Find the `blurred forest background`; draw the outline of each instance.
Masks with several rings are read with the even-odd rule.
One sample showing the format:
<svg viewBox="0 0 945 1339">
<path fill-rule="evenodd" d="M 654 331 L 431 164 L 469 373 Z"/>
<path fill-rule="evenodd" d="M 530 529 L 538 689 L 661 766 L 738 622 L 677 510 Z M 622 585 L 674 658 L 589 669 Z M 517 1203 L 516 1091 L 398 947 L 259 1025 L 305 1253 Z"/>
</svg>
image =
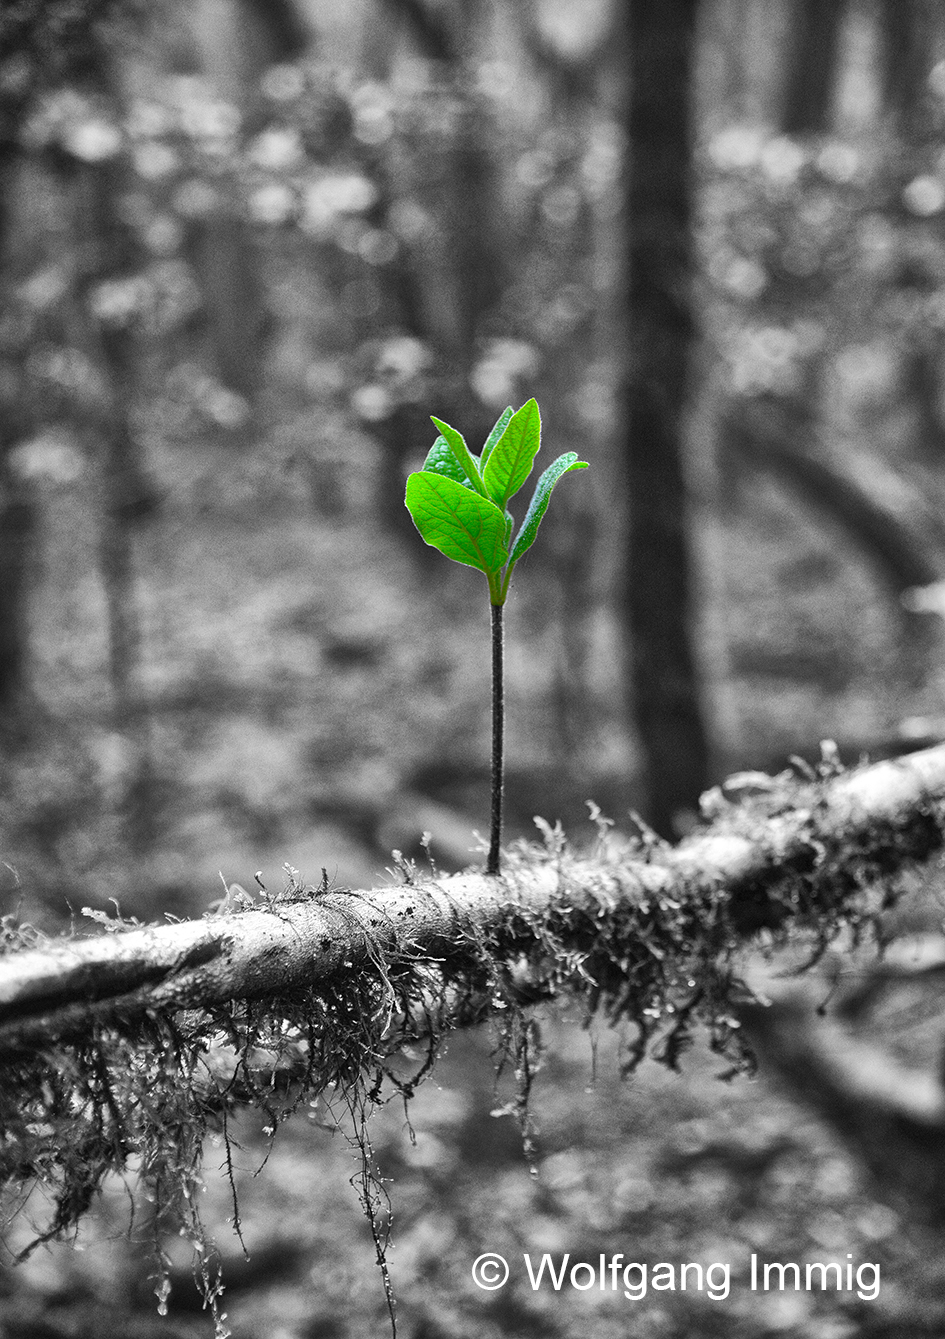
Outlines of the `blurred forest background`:
<svg viewBox="0 0 945 1339">
<path fill-rule="evenodd" d="M 0 6 L 0 879 L 4 908 L 53 931 L 86 905 L 144 917 L 201 914 L 224 880 L 279 888 L 283 863 L 358 888 L 376 885 L 395 847 L 413 855 L 425 830 L 441 869 L 469 864 L 488 811 L 488 617 L 485 581 L 423 546 L 403 506 L 404 480 L 433 442 L 432 412 L 480 441 L 505 405 L 538 398 L 549 456 L 575 448 L 593 467 L 566 491 L 517 577 L 509 607 L 509 836 L 532 834 L 535 813 L 588 836 L 586 798 L 620 821 L 631 807 L 668 837 L 692 826 L 702 791 L 735 768 L 777 769 L 832 736 L 848 762 L 945 737 L 945 11 L 932 0 L 156 0 L 3 0 Z M 652 1075 L 627 1092 L 605 1077 L 586 1098 L 587 1066 L 564 1028 L 553 1046 L 546 1181 L 530 1182 L 510 1122 L 488 1122 L 492 1081 L 472 1039 L 427 1102 L 429 1132 L 410 1150 L 395 1118 L 377 1143 L 396 1165 L 402 1254 L 392 1260 L 415 1336 L 580 1333 L 588 1299 L 474 1294 L 467 1265 L 537 1215 L 561 1249 L 619 1249 L 643 1240 L 667 1259 L 726 1258 L 755 1231 L 792 1260 L 809 1240 L 847 1251 L 902 1248 L 902 1222 L 863 1190 L 855 1163 L 771 1094 L 720 1091 L 699 1061 L 689 1084 Z M 273 1155 L 259 1235 L 303 1192 L 298 1167 L 308 1159 L 323 1218 L 263 1256 L 276 1274 L 312 1270 L 247 1304 L 239 1335 L 355 1335 L 383 1322 L 366 1229 L 334 1222 L 327 1162 L 304 1130 Z M 595 1335 L 937 1334 L 940 1314 L 921 1315 L 907 1251 L 883 1304 L 791 1299 L 777 1315 L 746 1295 L 726 1307 L 682 1295 L 595 1315 Z M 19 1296 L 0 1316 L 3 1335 L 206 1332 L 205 1320 L 106 1319 L 133 1300 L 141 1259 L 110 1241 L 108 1271 L 66 1254 L 2 1285 Z M 443 1285 L 445 1241 L 461 1263 Z"/>
</svg>

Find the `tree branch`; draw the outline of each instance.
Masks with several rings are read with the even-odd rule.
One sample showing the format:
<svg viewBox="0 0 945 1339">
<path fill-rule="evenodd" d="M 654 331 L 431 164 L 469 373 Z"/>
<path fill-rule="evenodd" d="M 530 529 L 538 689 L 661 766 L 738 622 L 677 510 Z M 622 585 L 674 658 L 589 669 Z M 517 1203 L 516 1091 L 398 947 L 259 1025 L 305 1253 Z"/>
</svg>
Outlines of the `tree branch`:
<svg viewBox="0 0 945 1339">
<path fill-rule="evenodd" d="M 824 454 L 822 442 L 814 441 L 812 450 L 798 443 L 811 443 L 813 429 L 790 400 L 770 398 L 741 403 L 726 414 L 723 430 L 723 446 L 737 458 L 757 469 L 779 475 L 806 503 L 840 525 L 896 595 L 909 588 L 933 583 L 941 574 L 930 554 L 929 536 L 922 530 L 926 521 L 933 522 L 924 495 L 900 475 L 873 486 Z M 897 494 L 906 498 L 897 506 Z"/>
<path fill-rule="evenodd" d="M 560 830 L 544 825 L 545 844 L 506 851 L 501 878 L 474 873 L 364 892 L 293 887 L 261 909 L 230 889 L 238 908 L 197 921 L 146 927 L 15 950 L 0 959 L 0 1187 L 42 1181 L 52 1204 L 51 1222 L 27 1250 L 74 1227 L 108 1174 L 135 1162 L 161 1213 L 174 1215 L 206 1261 L 207 1244 L 197 1208 L 201 1147 L 209 1130 L 226 1132 L 228 1113 L 248 1103 L 265 1112 L 271 1129 L 301 1104 L 341 1098 L 355 1120 L 370 1183 L 370 1144 L 362 1126 L 388 1084 L 408 1098 L 432 1067 L 444 1031 L 495 1015 L 500 1047 L 519 1079 L 517 1107 L 524 1129 L 535 1055 L 527 1004 L 569 990 L 612 1021 L 627 1020 L 637 1029 L 627 1065 L 649 1052 L 673 1067 L 700 1022 L 715 1050 L 743 1065 L 747 1054 L 736 1014 L 747 993 L 734 972 L 741 940 L 759 926 L 807 927 L 823 942 L 846 923 L 869 916 L 862 889 L 941 848 L 945 839 L 945 746 L 838 776 L 828 755 L 814 779 L 769 778 L 745 804 L 729 804 L 720 790 L 705 797 L 716 822 L 674 849 L 650 838 L 632 845 L 602 836 L 595 855 L 574 855 Z M 404 1048 L 419 1048 L 420 1066 L 404 1076 Z M 215 1297 L 212 1277 L 203 1273 L 205 1295 Z"/>
<path fill-rule="evenodd" d="M 760 1072 L 773 1078 L 796 1100 L 810 1108 L 839 1135 L 870 1172 L 878 1192 L 913 1221 L 918 1220 L 941 1229 L 945 1221 L 945 1092 L 940 1073 L 904 1063 L 884 1045 L 862 1038 L 837 1023 L 843 1000 L 832 1017 L 820 1017 L 823 989 L 795 985 L 768 1005 L 746 1003 L 739 1007 L 739 1017 L 759 1061 Z"/>
<path fill-rule="evenodd" d="M 470 946 L 488 936 L 494 956 L 534 953 L 548 924 L 574 941 L 573 977 L 599 986 L 615 969 L 600 959 L 608 931 L 621 938 L 624 951 L 639 953 L 654 925 L 654 902 L 681 908 L 671 947 L 681 955 L 709 908 L 730 939 L 794 921 L 815 925 L 841 915 L 869 879 L 888 875 L 911 860 L 926 858 L 944 844 L 945 745 L 812 784 L 774 778 L 771 792 L 741 806 L 725 804 L 713 827 L 673 848 L 659 844 L 578 857 L 565 849 L 529 850 L 508 861 L 502 879 L 472 873 L 362 892 L 309 890 L 265 908 L 60 942 L 11 953 L 0 960 L 0 1056 L 90 1034 L 97 1025 L 245 1000 L 265 1000 L 328 986 L 357 970 L 392 962 L 432 962 L 446 979 L 469 967 Z M 714 946 L 706 929 L 702 953 Z"/>
</svg>

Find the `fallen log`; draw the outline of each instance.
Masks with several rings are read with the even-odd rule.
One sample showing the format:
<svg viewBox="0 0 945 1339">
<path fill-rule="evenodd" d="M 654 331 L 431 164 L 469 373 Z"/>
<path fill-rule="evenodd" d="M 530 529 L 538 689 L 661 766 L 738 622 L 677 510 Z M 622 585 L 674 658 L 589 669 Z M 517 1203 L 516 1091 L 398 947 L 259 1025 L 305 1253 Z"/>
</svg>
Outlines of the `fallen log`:
<svg viewBox="0 0 945 1339">
<path fill-rule="evenodd" d="M 523 952 L 523 922 L 581 912 L 600 926 L 630 910 L 648 915 L 655 898 L 725 919 L 728 932 L 737 936 L 811 917 L 830 922 L 865 885 L 937 850 L 945 841 L 945 749 L 944 745 L 817 781 L 798 782 L 784 774 L 746 804 L 730 805 L 718 791 L 707 797 L 717 810 L 714 825 L 672 848 L 662 843 L 605 844 L 592 857 L 575 855 L 553 840 L 507 858 L 503 878 L 470 873 L 366 891 L 296 887 L 256 909 L 49 943 L 0 956 L 0 1056 L 82 1036 L 98 1024 L 216 1006 L 235 1000 L 265 1000 L 312 988 L 385 960 L 433 962 L 460 971 L 471 944 L 489 938 L 495 951 Z"/>
<path fill-rule="evenodd" d="M 746 996 L 736 957 L 757 929 L 807 931 L 822 946 L 841 928 L 867 925 L 894 896 L 893 876 L 945 845 L 945 745 L 843 774 L 830 751 L 808 777 L 751 775 L 703 797 L 712 825 L 673 848 L 649 833 L 634 841 L 611 837 L 599 817 L 597 849 L 576 854 L 559 830 L 541 824 L 545 842 L 506 851 L 501 878 L 475 873 L 421 879 L 413 866 L 402 862 L 403 884 L 365 892 L 304 886 L 294 875 L 285 894 L 252 906 L 244 893 L 203 919 L 44 942 L 29 930 L 5 924 L 5 953 L 0 956 L 0 1186 L 43 1182 L 54 1206 L 51 1222 L 32 1245 L 67 1231 L 82 1217 L 107 1174 L 133 1162 L 150 1195 L 195 1241 L 206 1296 L 215 1295 L 198 1211 L 201 1147 L 209 1131 L 227 1132 L 228 1117 L 239 1105 L 256 1105 L 273 1128 L 301 1103 L 343 1102 L 363 1152 L 362 1193 L 383 1263 L 377 1191 L 364 1123 L 386 1084 L 407 1097 L 434 1064 L 440 1038 L 448 1029 L 492 1017 L 519 1082 L 518 1109 L 524 1123 L 535 1058 L 530 1003 L 569 992 L 609 1019 L 636 1025 L 626 1065 L 648 1053 L 674 1067 L 698 1024 L 707 1029 L 709 1045 L 740 1066 L 748 1062 L 738 1011 Z M 420 1058 L 406 1075 L 401 1052 L 420 1043 Z"/>
</svg>

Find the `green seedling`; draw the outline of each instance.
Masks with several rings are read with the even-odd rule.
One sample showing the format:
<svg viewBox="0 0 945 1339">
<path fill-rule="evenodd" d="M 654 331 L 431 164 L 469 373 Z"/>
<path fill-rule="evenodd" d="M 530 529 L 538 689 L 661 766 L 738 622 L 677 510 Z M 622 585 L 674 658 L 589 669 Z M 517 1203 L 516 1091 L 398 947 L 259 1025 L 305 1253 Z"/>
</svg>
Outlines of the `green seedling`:
<svg viewBox="0 0 945 1339">
<path fill-rule="evenodd" d="M 514 413 L 510 406 L 502 413 L 476 458 L 459 432 L 435 417 L 431 419 L 440 432 L 421 470 L 408 475 L 405 503 L 424 541 L 454 561 L 483 571 L 488 581 L 492 620 L 492 786 L 491 829 L 487 873 L 495 875 L 499 872 L 503 796 L 504 724 L 503 613 L 514 567 L 534 542 L 555 485 L 567 472 L 588 467 L 573 451 L 559 456 L 540 476 L 522 522 L 513 540 L 515 521 L 507 506 L 529 477 L 540 445 L 541 423 L 538 405 L 532 398 Z"/>
</svg>

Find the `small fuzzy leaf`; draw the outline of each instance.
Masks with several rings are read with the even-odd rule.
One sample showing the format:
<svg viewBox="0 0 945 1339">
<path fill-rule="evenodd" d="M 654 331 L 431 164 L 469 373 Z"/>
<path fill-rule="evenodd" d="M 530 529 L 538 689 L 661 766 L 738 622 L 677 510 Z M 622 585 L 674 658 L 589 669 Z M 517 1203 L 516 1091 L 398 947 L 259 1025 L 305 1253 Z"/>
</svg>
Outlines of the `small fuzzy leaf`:
<svg viewBox="0 0 945 1339">
<path fill-rule="evenodd" d="M 453 560 L 490 574 L 502 568 L 508 558 L 505 514 L 492 502 L 455 480 L 436 473 L 423 471 L 410 474 L 407 481 L 405 503 L 424 541 Z"/>
<path fill-rule="evenodd" d="M 431 415 L 432 422 L 440 431 L 459 464 L 475 490 L 485 498 L 487 495 L 477 463 L 471 454 L 462 435 L 449 425 Z"/>
<path fill-rule="evenodd" d="M 492 449 L 483 473 L 483 481 L 488 495 L 503 509 L 510 499 L 523 485 L 531 471 L 535 456 L 540 446 L 541 421 L 538 406 L 534 399 L 529 399 L 510 419 L 504 431 Z"/>
<path fill-rule="evenodd" d="M 483 447 L 480 460 L 483 470 L 494 447 L 503 434 L 514 413 L 510 405 L 504 410 L 491 431 Z"/>
<path fill-rule="evenodd" d="M 470 481 L 444 436 L 439 435 L 427 455 L 422 471 L 434 473 L 453 479 L 470 489 L 474 487 Z"/>
<path fill-rule="evenodd" d="M 534 542 L 539 525 L 547 508 L 553 488 L 560 478 L 570 470 L 587 468 L 588 463 L 579 460 L 576 452 L 568 452 L 557 458 L 540 476 L 526 514 L 510 555 L 510 563 L 514 565 Z"/>
</svg>

